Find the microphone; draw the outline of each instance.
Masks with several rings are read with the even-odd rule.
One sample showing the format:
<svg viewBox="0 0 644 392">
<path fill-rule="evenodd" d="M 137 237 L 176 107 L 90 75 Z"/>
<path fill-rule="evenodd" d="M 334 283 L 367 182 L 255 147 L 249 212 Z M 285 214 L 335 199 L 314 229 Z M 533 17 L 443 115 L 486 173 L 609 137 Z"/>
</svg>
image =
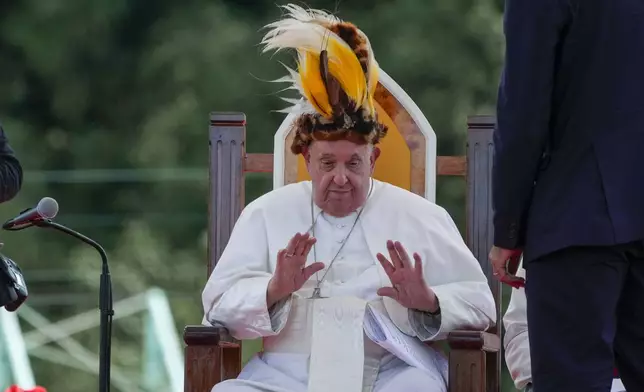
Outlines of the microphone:
<svg viewBox="0 0 644 392">
<path fill-rule="evenodd" d="M 23 211 L 16 217 L 7 221 L 3 224 L 2 228 L 6 230 L 19 230 L 33 225 L 34 223 L 54 218 L 57 215 L 59 207 L 55 199 L 48 197 L 44 197 L 39 202 L 36 207 L 28 209 Z"/>
<path fill-rule="evenodd" d="M 99 292 L 100 330 L 99 357 L 99 392 L 110 392 L 112 318 L 114 314 L 113 308 L 112 287 L 107 255 L 103 247 L 96 241 L 72 229 L 51 220 L 58 214 L 58 203 L 53 198 L 44 197 L 35 208 L 24 211 L 15 218 L 8 221 L 1 227 L 6 230 L 21 230 L 32 226 L 57 230 L 79 240 L 92 247 L 99 253 L 102 263 Z M 21 296 L 26 298 L 26 284 Z M 11 308 L 19 306 L 19 302 L 14 305 L 10 305 Z M 17 285 L 20 289 L 24 287 Z"/>
</svg>

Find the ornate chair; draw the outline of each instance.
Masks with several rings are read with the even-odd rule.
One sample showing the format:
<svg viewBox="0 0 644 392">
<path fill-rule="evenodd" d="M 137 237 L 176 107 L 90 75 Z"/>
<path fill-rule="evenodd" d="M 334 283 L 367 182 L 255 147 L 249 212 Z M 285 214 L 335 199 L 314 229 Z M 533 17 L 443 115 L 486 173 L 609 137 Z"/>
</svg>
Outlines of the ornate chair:
<svg viewBox="0 0 644 392">
<path fill-rule="evenodd" d="M 449 347 L 449 391 L 454 392 L 499 392 L 501 361 L 500 350 L 500 285 L 493 277 L 487 256 L 492 240 L 490 190 L 493 118 L 486 116 L 473 116 L 468 119 L 467 157 L 436 157 L 436 137 L 428 121 L 410 97 L 382 70 L 375 98 L 380 117 L 389 127 L 389 134 L 379 146 L 382 151 L 379 161 L 386 164 L 376 165 L 374 176 L 435 201 L 436 175 L 465 176 L 467 185 L 467 242 L 486 274 L 497 304 L 497 327 L 488 331 L 457 331 L 450 334 L 447 340 Z M 276 133 L 274 154 L 245 154 L 245 131 L 246 119 L 244 113 L 212 113 L 210 117 L 210 179 L 208 277 L 212 271 L 226 244 L 234 224 L 244 204 L 244 172 L 273 172 L 274 187 L 308 179 L 303 159 L 290 154 L 288 148 L 292 136 L 290 127 L 291 117 L 286 118 Z M 237 376 L 241 368 L 241 342 L 234 340 L 223 327 L 187 326 L 184 331 L 185 351 L 185 392 L 209 392 L 216 383 Z"/>
</svg>

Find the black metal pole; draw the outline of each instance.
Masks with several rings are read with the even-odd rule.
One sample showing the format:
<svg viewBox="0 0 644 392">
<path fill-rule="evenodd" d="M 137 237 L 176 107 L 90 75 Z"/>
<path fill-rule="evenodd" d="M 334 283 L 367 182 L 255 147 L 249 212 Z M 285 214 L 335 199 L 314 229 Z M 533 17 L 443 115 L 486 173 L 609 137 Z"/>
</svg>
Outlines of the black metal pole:
<svg viewBox="0 0 644 392">
<path fill-rule="evenodd" d="M 112 319 L 114 314 L 113 307 L 111 279 L 109 269 L 107 255 L 102 246 L 95 241 L 73 230 L 55 222 L 48 220 L 44 220 L 33 223 L 39 227 L 51 228 L 65 233 L 91 246 L 97 250 L 101 257 L 102 261 L 102 272 L 100 278 L 99 298 L 100 320 L 100 336 L 99 359 L 99 392 L 110 392 L 110 386 L 111 345 L 111 335 Z"/>
</svg>

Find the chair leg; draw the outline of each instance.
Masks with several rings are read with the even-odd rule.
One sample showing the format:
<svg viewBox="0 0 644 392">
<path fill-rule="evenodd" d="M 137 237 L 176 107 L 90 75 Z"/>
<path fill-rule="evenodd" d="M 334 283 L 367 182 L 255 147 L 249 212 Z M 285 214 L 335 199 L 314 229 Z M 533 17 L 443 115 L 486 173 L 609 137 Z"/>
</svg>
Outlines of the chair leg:
<svg viewBox="0 0 644 392">
<path fill-rule="evenodd" d="M 221 347 L 221 380 L 233 379 L 237 377 L 241 370 L 242 351 L 240 347 Z"/>
<path fill-rule="evenodd" d="M 188 346 L 185 350 L 185 365 L 184 392 L 210 392 L 214 386 L 221 380 L 221 371 L 218 371 L 222 368 L 221 361 L 221 348 L 217 345 L 206 345 L 202 346 Z"/>
<path fill-rule="evenodd" d="M 486 381 L 486 353 L 479 350 L 464 350 L 452 349 L 449 354 L 449 360 L 450 364 L 449 373 L 449 392 L 487 392 Z"/>
</svg>

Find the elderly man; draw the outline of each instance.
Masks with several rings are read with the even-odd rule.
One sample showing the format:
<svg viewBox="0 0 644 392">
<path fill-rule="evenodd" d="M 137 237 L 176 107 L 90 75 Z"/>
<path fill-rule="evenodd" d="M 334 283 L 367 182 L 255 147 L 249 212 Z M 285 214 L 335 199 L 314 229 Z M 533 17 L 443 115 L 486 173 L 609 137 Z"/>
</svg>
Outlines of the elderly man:
<svg viewBox="0 0 644 392">
<path fill-rule="evenodd" d="M 503 317 L 503 321 L 505 329 L 504 340 L 504 344 L 505 358 L 508 369 L 517 389 L 527 392 L 532 392 L 532 376 L 528 330 L 525 288 L 517 287 L 512 290 L 510 302 L 507 310 Z M 625 392 L 623 384 L 619 378 L 615 378 L 612 383 L 611 392 Z M 516 276 L 523 279 L 525 276 L 525 270 L 520 267 Z"/>
<path fill-rule="evenodd" d="M 414 367 L 368 339 L 363 329 L 367 309 L 375 309 L 392 322 L 397 331 L 426 342 L 443 339 L 452 330 L 466 328 L 485 330 L 493 324 L 496 316 L 493 298 L 480 266 L 463 241 L 452 219 L 444 209 L 408 191 L 370 178 L 380 151 L 375 146 L 388 130 L 377 118 L 373 98 L 379 70 L 367 37 L 352 24 L 342 22 L 323 12 L 288 5 L 286 18 L 271 25 L 263 41 L 266 50 L 297 49 L 299 71 L 289 70 L 289 81 L 306 99 L 304 106 L 295 100 L 300 115 L 296 121 L 292 153 L 303 155 L 312 180 L 284 186 L 269 193 L 249 204 L 240 215 L 229 241 L 202 294 L 206 323 L 223 325 L 238 339 L 263 338 L 264 350 L 247 364 L 238 378 L 217 384 L 213 392 L 310 392 L 325 391 L 351 392 L 446 391 L 445 358 L 425 345 L 434 362 L 430 367 Z"/>
</svg>

